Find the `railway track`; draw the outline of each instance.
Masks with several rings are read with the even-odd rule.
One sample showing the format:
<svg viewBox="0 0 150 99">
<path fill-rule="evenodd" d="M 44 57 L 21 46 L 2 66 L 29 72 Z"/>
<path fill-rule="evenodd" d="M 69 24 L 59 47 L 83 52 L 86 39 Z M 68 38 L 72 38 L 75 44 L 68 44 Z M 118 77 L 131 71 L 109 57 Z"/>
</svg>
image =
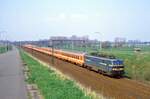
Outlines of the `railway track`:
<svg viewBox="0 0 150 99">
<path fill-rule="evenodd" d="M 56 58 L 52 58 L 52 57 L 47 55 L 43 53 L 38 52 L 30 49 L 25 49 L 25 51 L 26 51 L 34 56 L 39 59 L 45 62 L 50 64 L 63 73 L 71 77 L 86 87 L 90 87 L 90 88 L 98 93 L 102 93 L 106 96 L 108 97 L 112 97 L 116 99 L 150 99 L 150 86 L 125 78 L 115 79 L 117 78 L 111 78 L 107 76 L 104 76 L 95 72 L 91 71 L 88 70 L 82 67 L 80 67 L 74 64 L 61 60 Z"/>
</svg>

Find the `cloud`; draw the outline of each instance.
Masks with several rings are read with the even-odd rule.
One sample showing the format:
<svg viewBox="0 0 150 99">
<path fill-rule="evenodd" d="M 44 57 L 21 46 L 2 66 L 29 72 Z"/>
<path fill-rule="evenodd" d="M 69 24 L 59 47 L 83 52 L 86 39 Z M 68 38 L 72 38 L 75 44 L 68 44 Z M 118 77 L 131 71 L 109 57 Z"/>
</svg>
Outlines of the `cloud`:
<svg viewBox="0 0 150 99">
<path fill-rule="evenodd" d="M 85 14 L 71 14 L 70 16 L 70 20 L 74 22 L 85 21 L 87 21 L 89 18 L 89 16 Z"/>
<path fill-rule="evenodd" d="M 71 12 L 71 14 L 61 13 L 59 14 L 58 14 L 54 16 L 50 16 L 48 17 L 48 21 L 58 22 L 59 21 L 73 22 L 78 22 L 87 21 L 89 18 L 89 16 L 85 14 L 81 14 L 75 13 L 72 14 Z"/>
<path fill-rule="evenodd" d="M 58 19 L 65 20 L 67 17 L 68 16 L 64 13 L 60 13 L 58 16 Z"/>
</svg>

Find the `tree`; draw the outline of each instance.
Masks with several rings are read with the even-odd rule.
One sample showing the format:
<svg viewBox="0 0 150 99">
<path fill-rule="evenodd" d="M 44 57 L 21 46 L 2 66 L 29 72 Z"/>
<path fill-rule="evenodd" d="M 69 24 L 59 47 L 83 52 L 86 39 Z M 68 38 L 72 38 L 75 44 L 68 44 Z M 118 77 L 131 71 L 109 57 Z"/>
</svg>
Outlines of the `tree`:
<svg viewBox="0 0 150 99">
<path fill-rule="evenodd" d="M 102 48 L 110 48 L 111 46 L 111 42 L 107 41 L 103 42 L 102 43 Z"/>
</svg>

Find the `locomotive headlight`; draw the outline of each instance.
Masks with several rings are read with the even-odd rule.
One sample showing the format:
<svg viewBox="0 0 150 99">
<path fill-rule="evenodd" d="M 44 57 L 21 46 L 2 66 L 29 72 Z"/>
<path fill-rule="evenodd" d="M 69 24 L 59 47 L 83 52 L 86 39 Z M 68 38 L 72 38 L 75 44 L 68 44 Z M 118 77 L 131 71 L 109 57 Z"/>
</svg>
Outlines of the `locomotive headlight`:
<svg viewBox="0 0 150 99">
<path fill-rule="evenodd" d="M 123 70 L 123 68 L 114 68 L 111 70 L 118 71 Z"/>
<path fill-rule="evenodd" d="M 113 68 L 112 70 L 117 70 L 117 68 Z"/>
<path fill-rule="evenodd" d="M 119 70 L 123 70 L 123 68 L 119 68 Z"/>
</svg>

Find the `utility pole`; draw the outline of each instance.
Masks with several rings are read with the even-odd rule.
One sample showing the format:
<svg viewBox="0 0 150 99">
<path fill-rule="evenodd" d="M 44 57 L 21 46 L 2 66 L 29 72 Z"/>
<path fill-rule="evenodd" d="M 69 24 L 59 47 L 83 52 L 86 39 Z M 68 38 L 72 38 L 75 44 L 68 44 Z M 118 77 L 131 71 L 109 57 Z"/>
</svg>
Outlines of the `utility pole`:
<svg viewBox="0 0 150 99">
<path fill-rule="evenodd" d="M 0 39 L 1 37 L 2 32 L 0 30 Z M 1 38 L 0 40 L 1 42 Z"/>
<path fill-rule="evenodd" d="M 52 39 L 52 43 L 51 47 L 52 51 L 52 55 L 51 60 L 52 64 L 54 64 L 54 43 Z"/>
<path fill-rule="evenodd" d="M 73 42 L 71 42 L 72 52 L 74 48 L 74 40 L 70 40 Z"/>
<path fill-rule="evenodd" d="M 6 51 L 8 51 L 8 42 L 7 37 L 6 35 L 5 41 L 6 47 Z M 0 31 L 0 35 L 2 38 L 2 33 L 6 34 L 8 32 L 4 31 Z M 1 40 L 2 40 L 2 39 L 1 38 Z"/>
<path fill-rule="evenodd" d="M 101 40 L 99 41 L 100 51 L 102 51 L 102 41 Z M 100 34 L 101 36 L 102 39 L 102 33 L 98 32 L 94 32 L 97 34 Z"/>
<path fill-rule="evenodd" d="M 32 45 L 32 57 L 33 55 L 33 43 Z"/>
<path fill-rule="evenodd" d="M 84 53 L 86 53 L 86 41 L 84 39 L 83 43 L 84 43 L 83 47 L 84 45 Z"/>
</svg>

